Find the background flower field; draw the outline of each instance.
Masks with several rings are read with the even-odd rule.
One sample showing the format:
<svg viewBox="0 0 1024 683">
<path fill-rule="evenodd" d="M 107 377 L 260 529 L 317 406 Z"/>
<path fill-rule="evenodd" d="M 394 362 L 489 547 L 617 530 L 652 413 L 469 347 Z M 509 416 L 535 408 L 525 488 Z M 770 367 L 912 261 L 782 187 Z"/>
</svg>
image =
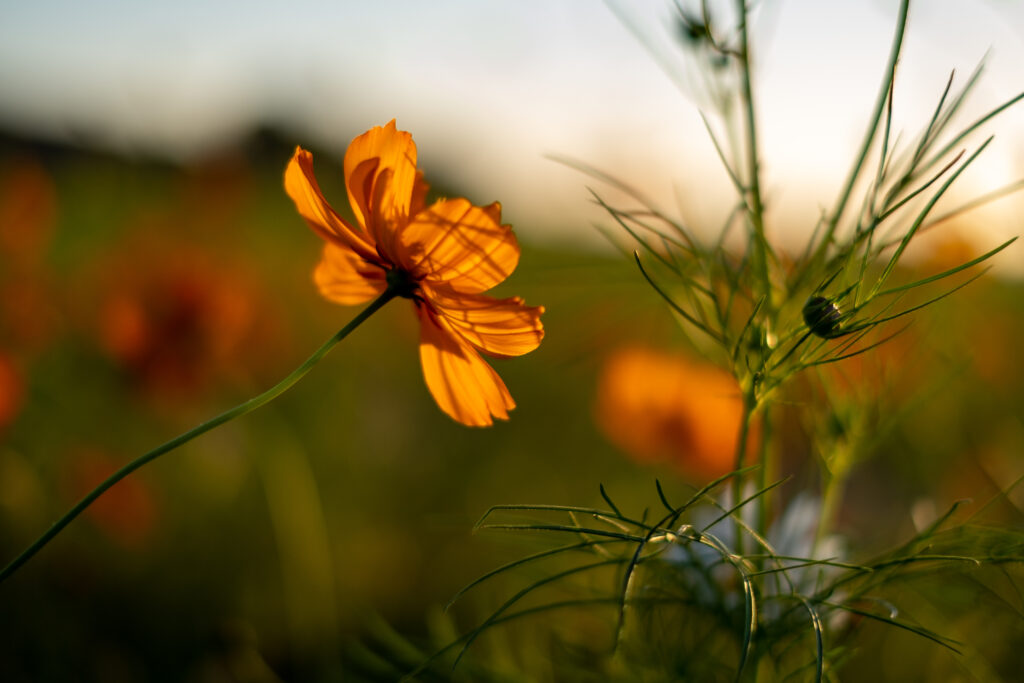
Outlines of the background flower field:
<svg viewBox="0 0 1024 683">
<path fill-rule="evenodd" d="M 393 681 L 415 670 L 418 680 L 508 681 L 757 680 L 825 680 L 1014 680 L 1024 666 L 1024 485 L 1024 282 L 1019 243 L 995 255 L 992 270 L 951 296 L 880 329 L 877 348 L 795 374 L 795 366 L 844 347 L 840 333 L 867 319 L 846 289 L 833 321 L 799 317 L 805 289 L 831 296 L 850 283 L 798 254 L 846 170 L 882 70 L 891 6 L 757 3 L 751 28 L 763 167 L 756 153 L 737 164 L 739 205 L 706 131 L 728 130 L 739 90 L 722 64 L 749 62 L 713 39 L 736 34 L 698 22 L 701 3 L 583 6 L 552 1 L 526 19 L 509 4 L 441 3 L 429 18 L 402 1 L 371 11 L 311 9 L 307 19 L 177 13 L 161 20 L 114 4 L 85 19 L 68 7 L 45 22 L 38 6 L 0 9 L 0 551 L 2 567 L 108 475 L 161 442 L 272 386 L 358 313 L 321 298 L 311 276 L 323 243 L 301 220 L 281 181 L 297 144 L 312 150 L 326 199 L 348 218 L 341 150 L 355 135 L 392 118 L 415 135 L 434 198 L 465 197 L 478 206 L 498 199 L 523 248 L 517 270 L 491 293 L 543 306 L 544 343 L 522 358 L 491 360 L 518 404 L 507 422 L 470 430 L 441 413 L 423 382 L 412 303 L 396 299 L 368 320 L 286 395 L 167 454 L 119 482 L 0 588 L 0 681 Z M 1017 7 L 992 1 L 955 15 L 947 3 L 914 3 L 894 87 L 877 102 L 885 127 L 919 133 L 955 65 L 948 107 L 956 110 L 979 45 L 997 45 L 956 129 L 1019 93 Z M 899 311 L 980 274 L 978 265 L 919 295 L 902 287 L 971 261 L 1020 232 L 1020 192 L 921 230 L 891 276 Z M 948 172 L 991 131 L 998 137 L 928 218 L 1019 179 L 1024 117 L 1019 104 L 942 156 Z M 622 229 L 648 213 L 618 213 L 617 179 L 634 184 L 710 246 L 726 215 L 751 220 L 747 253 L 737 230 L 720 248 L 687 251 L 665 239 L 645 251 Z M 673 516 L 673 507 L 736 466 L 737 445 L 767 473 L 743 475 L 772 489 L 732 516 L 706 504 Z M 728 291 L 725 356 L 694 331 L 703 276 L 715 292 Z M 740 566 L 757 578 L 759 650 L 742 673 L 743 606 Z M 666 509 L 668 530 L 653 524 L 629 568 L 590 531 L 641 535 Z M 240 48 L 259 83 L 244 98 L 213 45 Z M 591 572 L 551 544 L 567 528 L 591 553 Z M 748 262 L 763 214 L 774 261 Z M 754 380 L 742 390 L 763 408 L 739 437 L 745 414 L 735 376 Z M 722 507 L 750 491 L 737 479 L 712 490 Z M 738 520 L 763 533 L 772 548 L 737 538 Z M 31 27 L 67 37 L 41 52 Z M 213 33 L 238 21 L 237 43 L 208 40 Z M 350 29 L 350 41 L 327 41 L 322 32 L 338 24 Z M 757 361 L 778 384 L 758 393 Z M 851 64 L 868 58 L 871 89 Z M 854 570 L 823 592 L 814 581 Z M 698 110 L 721 114 L 704 132 Z M 779 556 L 797 564 L 773 575 Z M 718 553 L 710 537 L 739 553 Z M 745 145 L 727 140 L 736 161 Z"/>
<path fill-rule="evenodd" d="M 628 260 L 614 253 L 532 247 L 526 243 L 520 268 L 505 286 L 546 305 L 546 343 L 530 357 L 496 363 L 519 403 L 510 420 L 485 431 L 461 428 L 436 409 L 423 386 L 415 353 L 416 325 L 400 301 L 379 314 L 292 392 L 272 405 L 196 441 L 118 485 L 21 574 L 4 586 L 3 665 L 5 680 L 269 680 L 374 676 L 373 651 L 394 657 L 384 633 L 391 628 L 422 644 L 432 615 L 466 583 L 531 547 L 523 538 L 470 533 L 482 511 L 500 502 L 596 504 L 601 483 L 623 509 L 641 510 L 651 504 L 654 479 L 681 496 L 707 480 L 695 462 L 637 456 L 616 447 L 599 392 L 606 361 L 624 348 L 644 347 L 671 355 L 686 352 L 677 323 Z M 90 486 L 152 444 L 267 386 L 350 316 L 317 296 L 309 276 L 319 243 L 294 214 L 279 184 L 288 144 L 268 136 L 201 164 L 177 168 L 8 138 L 3 143 L 0 208 L 3 217 L 3 321 L 0 480 L 4 553 L 12 556 Z M 869 552 L 893 544 L 965 496 L 971 513 L 1019 476 L 1023 443 L 1024 361 L 1017 351 L 1024 329 L 1024 291 L 1019 281 L 988 277 L 926 313 L 880 354 L 849 360 L 827 386 L 874 412 L 899 412 L 903 421 L 873 441 L 871 461 L 854 479 L 839 522 L 851 545 Z M 994 569 L 972 578 L 990 586 L 982 595 L 1017 617 L 987 622 L 979 649 L 994 672 L 1009 672 L 1019 665 L 1020 603 Z M 498 669 L 549 665 L 548 625 L 570 640 L 609 637 L 590 613 L 493 636 L 537 642 L 492 659 Z M 926 667 L 936 656 L 932 643 L 866 623 L 857 642 L 880 653 L 876 662 L 857 661 L 896 680 L 909 660 Z M 969 636 L 990 613 L 974 608 L 975 591 L 949 592 L 937 576 L 937 606 L 921 606 L 921 618 L 937 614 L 947 636 Z M 783 423 L 788 490 L 817 485 L 807 474 L 814 426 Z M 497 585 L 469 595 L 452 610 L 459 627 L 467 628 L 497 602 Z M 986 513 L 989 519 L 1021 523 L 1022 493 L 1014 492 Z M 936 236 L 933 260 L 964 248 L 952 238 Z M 823 424 L 840 424 L 842 399 L 831 417 L 823 400 Z M 808 381 L 794 400 L 821 401 Z M 484 639 L 477 646 L 483 654 L 504 649 Z M 709 389 L 697 381 L 688 389 L 697 397 Z"/>
</svg>

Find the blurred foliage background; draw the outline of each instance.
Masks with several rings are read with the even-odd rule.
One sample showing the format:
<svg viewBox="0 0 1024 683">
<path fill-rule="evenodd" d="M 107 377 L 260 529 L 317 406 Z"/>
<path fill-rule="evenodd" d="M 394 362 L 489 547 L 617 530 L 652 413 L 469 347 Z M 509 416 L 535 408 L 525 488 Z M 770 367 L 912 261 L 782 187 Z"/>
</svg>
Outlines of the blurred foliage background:
<svg viewBox="0 0 1024 683">
<path fill-rule="evenodd" d="M 632 448 L 601 389 L 613 383 L 605 364 L 626 348 L 685 354 L 687 345 L 671 314 L 628 259 L 610 250 L 525 245 L 519 269 L 500 291 L 546 306 L 546 338 L 539 350 L 521 359 L 494 362 L 519 404 L 509 422 L 484 431 L 462 428 L 437 410 L 420 377 L 415 319 L 405 301 L 390 303 L 283 398 L 160 459 L 120 483 L 0 590 L 0 678 L 6 681 L 151 681 L 390 680 L 386 665 L 405 641 L 422 644 L 436 612 L 462 585 L 524 552 L 524 538 L 471 534 L 473 523 L 496 502 L 598 505 L 601 483 L 624 511 L 656 506 L 655 479 L 680 496 L 708 479 L 708 459 L 693 461 L 702 430 L 728 431 L 728 416 L 698 397 L 719 392 L 705 371 L 683 381 L 694 400 L 660 449 Z M 145 450 L 271 385 L 356 313 L 320 299 L 310 279 L 321 248 L 282 190 L 281 175 L 295 141 L 266 130 L 236 147 L 182 167 L 9 137 L 0 140 L 0 551 L 7 562 L 104 476 Z M 779 428 L 789 492 L 818 487 L 815 444 L 823 431 L 874 430 L 876 436 L 837 516 L 854 552 L 867 553 L 898 542 L 966 496 L 976 509 L 1024 473 L 1024 358 L 1024 284 L 989 276 L 915 317 L 912 327 L 883 348 L 801 381 Z M 956 634 L 986 629 L 983 664 L 994 677 L 1019 671 L 1023 605 L 993 569 L 973 578 L 1012 618 L 981 623 L 986 603 L 940 579 L 920 608 L 922 619 L 933 613 Z M 566 680 L 549 629 L 598 648 L 608 632 L 592 614 L 568 614 L 488 635 L 474 649 L 495 671 L 534 671 L 515 680 Z M 925 640 L 865 623 L 856 645 L 879 656 L 852 660 L 854 679 L 907 680 L 951 661 Z M 963 261 L 970 225 L 937 228 L 918 262 L 924 273 Z M 509 594 L 499 580 L 468 595 L 450 612 L 458 629 L 468 629 Z M 335 207 L 345 206 L 340 159 L 317 154 L 318 177 Z M 1024 495 L 1018 490 L 985 512 L 989 520 L 1021 524 Z M 460 195 L 460 187 L 434 188 L 436 194 Z M 1017 246 L 999 258 L 1020 259 Z M 641 430 L 645 408 L 633 418 Z"/>
</svg>

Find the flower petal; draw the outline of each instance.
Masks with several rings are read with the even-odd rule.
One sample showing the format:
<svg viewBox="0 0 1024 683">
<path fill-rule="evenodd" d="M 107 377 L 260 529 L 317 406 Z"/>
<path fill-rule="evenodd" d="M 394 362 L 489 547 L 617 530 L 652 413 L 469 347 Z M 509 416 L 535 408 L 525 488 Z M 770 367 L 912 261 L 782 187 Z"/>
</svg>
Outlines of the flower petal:
<svg viewBox="0 0 1024 683">
<path fill-rule="evenodd" d="M 493 356 L 502 357 L 520 356 L 537 348 L 545 335 L 540 317 L 544 310 L 543 306 L 532 307 L 526 306 L 520 297 L 497 299 L 483 295 L 460 294 L 455 296 L 446 295 L 433 288 L 425 287 L 424 292 L 438 313 L 446 319 L 453 331 L 474 347 Z"/>
<path fill-rule="evenodd" d="M 376 259 L 376 248 L 367 236 L 350 225 L 335 212 L 324 197 L 315 178 L 311 153 L 298 146 L 285 171 L 285 190 L 295 203 L 298 211 L 314 231 L 326 240 L 346 245 L 363 258 Z"/>
<path fill-rule="evenodd" d="M 435 283 L 443 283 L 455 291 L 465 293 L 478 293 L 488 290 L 506 279 L 515 269 L 519 261 L 520 250 L 511 227 L 500 223 L 500 205 L 495 203 L 485 207 L 476 207 L 466 199 L 440 200 L 413 217 L 399 237 L 401 245 L 400 257 L 404 266 L 420 278 Z"/>
<path fill-rule="evenodd" d="M 321 260 L 314 271 L 314 280 L 320 292 L 325 298 L 343 305 L 353 305 L 365 302 L 381 294 L 387 288 L 385 271 L 381 267 L 365 261 L 350 251 L 331 242 L 326 242 Z"/>
<path fill-rule="evenodd" d="M 423 171 L 417 170 L 414 182 L 409 211 L 409 216 L 414 216 L 422 211 L 426 208 L 426 198 L 429 191 L 429 185 L 425 180 Z"/>
<path fill-rule="evenodd" d="M 508 420 L 508 411 L 514 408 L 515 404 L 506 386 L 496 372 L 482 359 L 478 353 L 455 332 L 445 318 L 436 316 L 425 304 L 417 306 L 421 324 L 420 357 L 426 384 L 438 405 L 444 412 L 457 421 L 468 426 L 488 426 L 494 423 L 491 417 Z"/>
<path fill-rule="evenodd" d="M 347 149 L 344 162 L 344 171 L 350 203 L 359 223 L 389 257 L 393 254 L 394 233 L 408 221 L 417 175 L 417 156 L 416 147 L 409 132 L 397 130 L 393 120 L 383 127 L 375 127 L 354 139 Z"/>
</svg>

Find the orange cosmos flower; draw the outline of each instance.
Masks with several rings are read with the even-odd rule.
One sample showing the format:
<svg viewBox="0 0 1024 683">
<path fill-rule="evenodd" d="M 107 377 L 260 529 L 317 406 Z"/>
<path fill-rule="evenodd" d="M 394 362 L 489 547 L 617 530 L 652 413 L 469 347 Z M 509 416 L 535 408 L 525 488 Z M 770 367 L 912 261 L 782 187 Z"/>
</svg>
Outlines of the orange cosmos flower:
<svg viewBox="0 0 1024 683">
<path fill-rule="evenodd" d="M 616 351 L 607 359 L 599 381 L 596 413 L 599 425 L 613 443 L 638 460 L 645 462 L 668 462 L 687 474 L 711 479 L 722 475 L 735 468 L 735 454 L 743 412 L 740 388 L 732 376 L 717 367 L 692 361 L 683 356 L 641 347 L 627 347 Z M 750 441 L 755 444 L 758 439 L 756 432 Z"/>
<path fill-rule="evenodd" d="M 505 420 L 515 404 L 501 378 L 479 355 L 480 351 L 496 357 L 519 356 L 535 349 L 543 338 L 542 307 L 527 307 L 519 297 L 496 299 L 482 294 L 506 279 L 517 266 L 520 250 L 510 226 L 501 224 L 498 202 L 479 208 L 463 198 L 439 200 L 426 206 L 427 185 L 417 167 L 416 147 L 409 132 L 397 131 L 394 120 L 383 127 L 376 127 L 353 140 L 344 157 L 345 182 L 356 226 L 345 221 L 333 210 L 321 193 L 313 172 L 311 153 L 298 147 L 285 172 L 285 187 L 303 218 L 325 242 L 322 258 L 313 277 L 323 297 L 347 306 L 370 300 L 388 290 L 412 300 L 420 322 L 420 356 L 426 385 L 442 410 L 457 421 L 470 426 L 491 426 L 493 416 Z"/>
</svg>

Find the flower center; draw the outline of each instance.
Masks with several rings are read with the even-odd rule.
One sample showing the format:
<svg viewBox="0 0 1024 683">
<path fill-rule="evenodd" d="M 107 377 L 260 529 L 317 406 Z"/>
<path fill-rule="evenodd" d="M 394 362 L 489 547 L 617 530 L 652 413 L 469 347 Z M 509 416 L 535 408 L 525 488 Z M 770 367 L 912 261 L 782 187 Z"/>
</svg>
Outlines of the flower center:
<svg viewBox="0 0 1024 683">
<path fill-rule="evenodd" d="M 418 283 L 409 272 L 399 268 L 394 268 L 386 270 L 386 281 L 388 288 L 394 292 L 398 296 L 406 298 L 414 298 L 416 290 L 418 289 Z"/>
</svg>

